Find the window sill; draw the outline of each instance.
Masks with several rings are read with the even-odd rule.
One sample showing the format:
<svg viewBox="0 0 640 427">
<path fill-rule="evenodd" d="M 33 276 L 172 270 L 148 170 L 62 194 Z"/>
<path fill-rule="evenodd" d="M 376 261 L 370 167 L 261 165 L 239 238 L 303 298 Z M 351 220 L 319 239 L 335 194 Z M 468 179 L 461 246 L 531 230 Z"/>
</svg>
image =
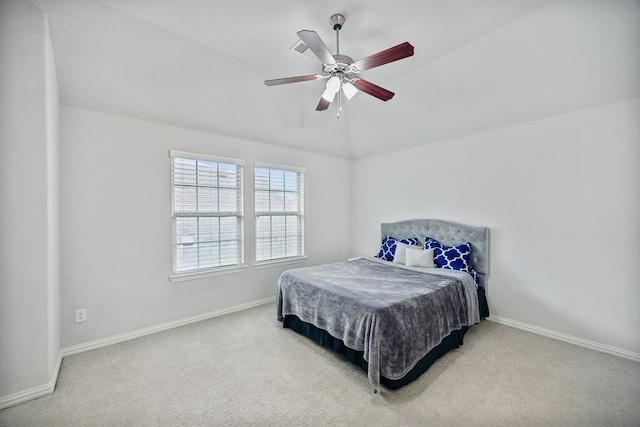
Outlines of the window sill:
<svg viewBox="0 0 640 427">
<path fill-rule="evenodd" d="M 274 267 L 282 265 L 302 263 L 302 262 L 306 262 L 307 258 L 306 256 L 297 257 L 283 258 L 273 260 L 265 261 L 254 263 L 254 269 L 260 269 Z"/>
<path fill-rule="evenodd" d="M 236 265 L 227 267 L 223 267 L 212 270 L 202 271 L 190 273 L 185 273 L 177 274 L 169 276 L 170 281 L 174 283 L 187 281 L 192 280 L 223 275 L 238 273 L 246 271 L 247 266 L 243 264 L 244 265 Z"/>
</svg>

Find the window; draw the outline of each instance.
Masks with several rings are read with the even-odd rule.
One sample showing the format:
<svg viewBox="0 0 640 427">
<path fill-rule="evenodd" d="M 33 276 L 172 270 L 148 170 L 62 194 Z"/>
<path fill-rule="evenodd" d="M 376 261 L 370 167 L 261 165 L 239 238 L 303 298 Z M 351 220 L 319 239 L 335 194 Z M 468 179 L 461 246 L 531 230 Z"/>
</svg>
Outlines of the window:
<svg viewBox="0 0 640 427">
<path fill-rule="evenodd" d="M 304 212 L 303 208 L 304 169 L 256 162 L 254 171 L 255 183 L 256 244 L 256 262 L 262 262 L 304 256 Z"/>
<path fill-rule="evenodd" d="M 178 275 L 190 273 L 209 272 L 242 265 L 244 261 L 243 234 L 243 161 L 181 152 L 171 150 L 170 154 L 171 160 L 172 218 L 173 226 L 173 274 Z"/>
</svg>

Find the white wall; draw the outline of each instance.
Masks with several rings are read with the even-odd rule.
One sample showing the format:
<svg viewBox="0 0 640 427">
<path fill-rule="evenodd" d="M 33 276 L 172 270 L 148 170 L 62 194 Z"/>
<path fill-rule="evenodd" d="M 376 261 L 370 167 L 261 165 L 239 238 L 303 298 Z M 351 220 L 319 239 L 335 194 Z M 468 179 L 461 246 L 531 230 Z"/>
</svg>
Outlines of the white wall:
<svg viewBox="0 0 640 427">
<path fill-rule="evenodd" d="M 487 293 L 492 315 L 635 353 L 640 355 L 640 315 L 637 307 L 640 300 L 640 220 L 640 98 L 610 104 L 514 126 L 355 161 L 353 171 L 353 255 L 374 254 L 379 247 L 379 223 L 412 218 L 438 218 L 491 227 L 491 269 Z"/>
<path fill-rule="evenodd" d="M 284 269 L 346 259 L 350 251 L 348 241 L 350 210 L 350 162 L 346 160 L 181 128 L 163 125 L 71 107 L 61 106 L 61 141 L 62 343 L 64 348 L 274 296 L 278 277 Z M 170 169 L 168 153 L 170 149 L 245 159 L 245 260 L 249 267 L 246 272 L 177 283 L 170 282 L 171 260 Z M 259 161 L 305 167 L 305 201 L 306 263 L 254 269 L 253 161 Z M 74 310 L 81 307 L 88 309 L 88 321 L 74 324 Z"/>
<path fill-rule="evenodd" d="M 52 391 L 55 384 L 60 358 L 58 168 L 58 126 L 59 104 L 55 69 L 46 17 L 40 10 L 23 2 L 3 1 L 0 5 L 0 102 L 0 407 Z"/>
<path fill-rule="evenodd" d="M 45 47 L 45 91 L 46 115 L 45 119 L 46 133 L 46 154 L 47 222 L 47 257 L 48 293 L 47 297 L 48 331 L 48 371 L 52 376 L 57 374 L 60 362 L 61 336 L 60 301 L 60 200 L 59 181 L 59 134 L 60 108 L 56 69 L 47 19 L 44 20 Z M 55 382 L 55 377 L 51 379 Z"/>
<path fill-rule="evenodd" d="M 353 173 L 353 255 L 376 252 L 380 222 L 418 217 L 447 219 L 491 228 L 491 274 L 487 291 L 492 316 L 501 321 L 640 359 L 640 244 L 640 191 L 640 81 L 637 77 L 640 66 L 640 9 L 635 1 L 606 2 L 565 0 L 556 2 L 432 62 L 410 74 L 418 91 L 422 84 L 437 91 L 424 93 L 425 106 L 407 111 L 406 126 L 388 137 L 390 148 L 398 138 L 410 138 L 418 147 L 354 161 Z"/>
</svg>

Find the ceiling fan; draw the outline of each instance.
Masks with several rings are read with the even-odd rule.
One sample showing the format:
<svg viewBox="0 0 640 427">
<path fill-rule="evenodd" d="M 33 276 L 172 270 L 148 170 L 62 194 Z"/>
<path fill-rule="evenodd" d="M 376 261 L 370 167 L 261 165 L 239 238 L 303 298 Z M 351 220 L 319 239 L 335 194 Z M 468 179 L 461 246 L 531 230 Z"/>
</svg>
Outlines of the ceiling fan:
<svg viewBox="0 0 640 427">
<path fill-rule="evenodd" d="M 356 61 L 348 56 L 340 54 L 339 47 L 339 32 L 345 21 L 345 17 L 340 14 L 335 14 L 330 17 L 330 24 L 336 32 L 336 55 L 332 54 L 315 31 L 303 30 L 296 33 L 301 40 L 294 47 L 299 53 L 309 48 L 322 63 L 322 74 L 314 74 L 275 79 L 265 80 L 265 85 L 270 86 L 328 78 L 325 89 L 317 106 L 316 111 L 326 110 L 338 94 L 338 118 L 342 109 L 341 89 L 345 96 L 350 99 L 360 90 L 386 102 L 393 97 L 394 93 L 359 77 L 360 72 L 414 55 L 414 48 L 408 41 Z"/>
</svg>

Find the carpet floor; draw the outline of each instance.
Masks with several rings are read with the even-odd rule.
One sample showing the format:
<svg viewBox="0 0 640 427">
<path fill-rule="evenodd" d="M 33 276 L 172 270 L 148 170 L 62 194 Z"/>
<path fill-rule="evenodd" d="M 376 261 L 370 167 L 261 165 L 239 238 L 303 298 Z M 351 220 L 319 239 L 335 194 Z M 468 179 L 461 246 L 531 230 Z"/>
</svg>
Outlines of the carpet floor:
<svg viewBox="0 0 640 427">
<path fill-rule="evenodd" d="M 344 358 L 281 326 L 275 319 L 275 305 L 262 306 L 147 336 L 123 343 L 63 358 L 55 393 L 0 411 L 0 426 L 419 426 L 640 426 L 640 363 L 575 346 L 488 321 L 472 327 L 466 336 L 464 345 L 441 358 L 418 380 L 399 390 L 374 394 L 365 373 Z"/>
</svg>

